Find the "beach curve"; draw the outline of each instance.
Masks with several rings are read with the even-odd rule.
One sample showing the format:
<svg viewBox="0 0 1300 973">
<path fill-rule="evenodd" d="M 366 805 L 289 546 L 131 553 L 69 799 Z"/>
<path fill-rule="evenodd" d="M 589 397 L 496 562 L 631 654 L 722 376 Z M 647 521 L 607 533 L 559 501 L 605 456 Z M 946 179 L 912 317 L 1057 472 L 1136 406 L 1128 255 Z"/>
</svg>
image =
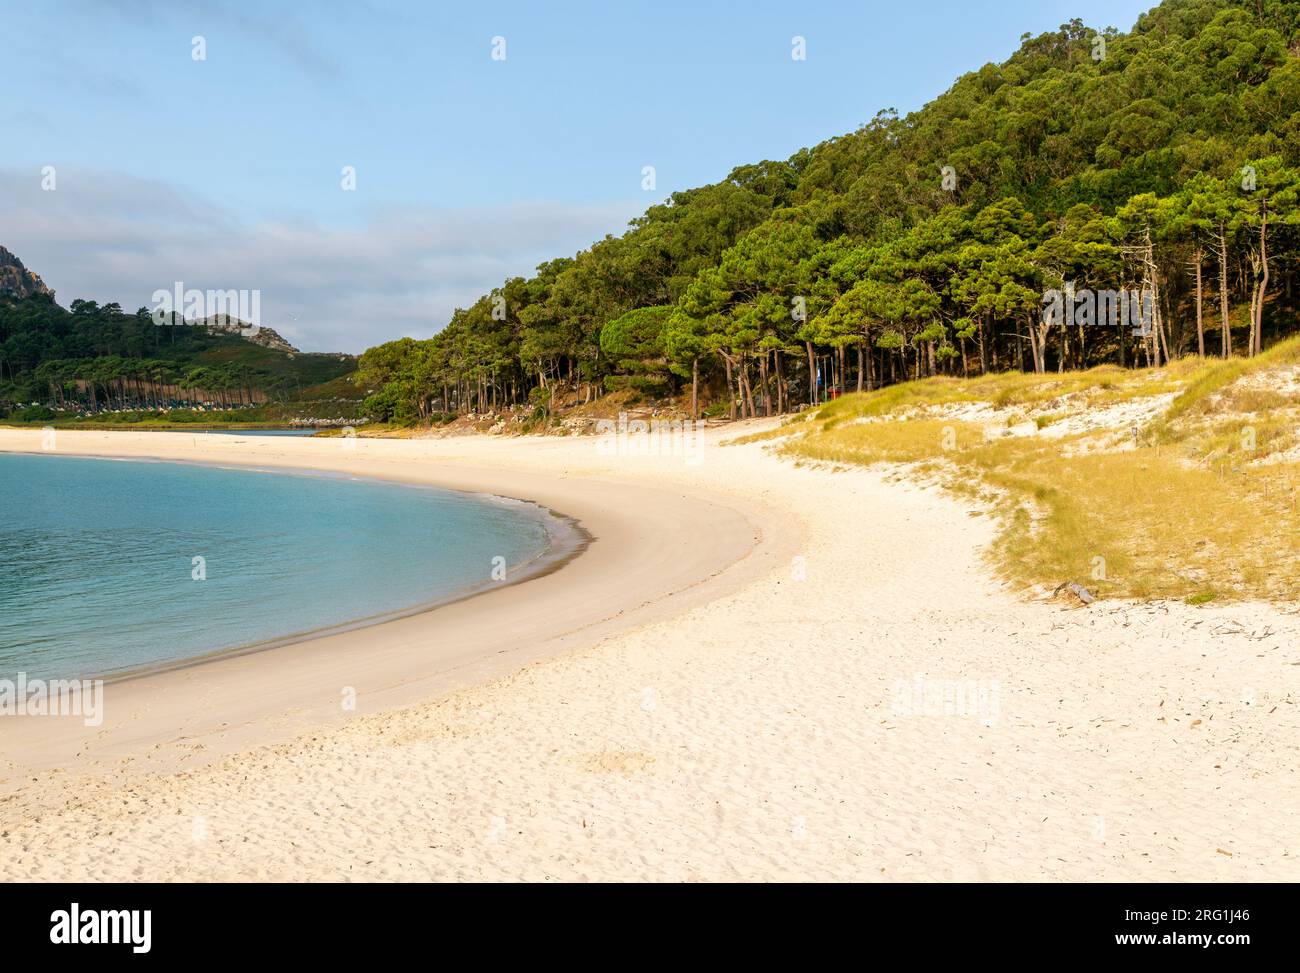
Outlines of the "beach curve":
<svg viewBox="0 0 1300 973">
<path fill-rule="evenodd" d="M 540 659 L 594 644 L 615 632 L 741 586 L 798 545 L 787 520 L 759 524 L 754 508 L 744 510 L 731 499 L 664 490 L 626 480 L 612 491 L 610 482 L 521 468 L 505 453 L 496 458 L 446 442 L 378 439 L 297 439 L 138 432 L 58 431 L 56 450 L 41 451 L 42 431 L 2 428 L 0 451 L 220 465 L 286 472 L 310 470 L 501 497 L 532 503 L 572 524 L 584 537 L 574 551 L 542 569 L 446 603 L 364 623 L 164 665 L 109 683 L 103 725 L 88 731 L 78 720 L 8 719 L 0 736 L 0 760 L 27 770 L 70 766 L 83 773 L 117 767 L 126 759 L 135 770 L 158 772 L 196 766 L 247 747 L 285 740 L 305 730 L 409 704 L 507 674 Z"/>
<path fill-rule="evenodd" d="M 0 803 L 0 878 L 15 880 L 283 881 L 592 880 L 1096 881 L 1294 880 L 1296 811 L 1294 698 L 1300 687 L 1298 620 L 1270 605 L 1103 601 L 1082 609 L 1009 591 L 992 576 L 984 555 L 998 528 L 984 510 L 883 469 L 789 463 L 755 443 L 725 447 L 721 442 L 762 424 L 708 430 L 700 465 L 599 454 L 589 439 L 468 437 L 403 446 L 398 450 L 450 468 L 483 468 L 583 484 L 610 503 L 641 496 L 634 487 L 705 503 L 703 518 L 646 543 L 668 562 L 709 545 L 708 511 L 725 509 L 762 532 L 748 555 L 679 595 L 667 595 L 579 633 L 530 662 L 518 652 L 464 666 L 443 690 L 426 683 L 393 686 L 393 706 L 360 708 L 335 726 L 300 710 L 238 724 L 240 699 L 176 683 L 172 691 L 230 722 L 217 733 L 154 745 L 122 735 L 132 754 L 113 763 L 81 756 L 54 769 L 29 771 Z M 267 671 L 312 685 L 312 660 L 292 646 L 250 658 L 301 661 Z M 609 538 L 597 527 L 591 550 L 551 578 L 573 578 Z M 610 584 L 637 588 L 635 557 Z"/>
</svg>

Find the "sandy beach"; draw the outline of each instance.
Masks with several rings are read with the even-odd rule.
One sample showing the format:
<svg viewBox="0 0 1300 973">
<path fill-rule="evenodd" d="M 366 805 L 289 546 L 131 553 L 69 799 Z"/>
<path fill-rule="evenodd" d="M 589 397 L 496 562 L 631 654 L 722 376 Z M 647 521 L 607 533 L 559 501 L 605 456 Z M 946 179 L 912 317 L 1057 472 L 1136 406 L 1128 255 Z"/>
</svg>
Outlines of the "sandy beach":
<svg viewBox="0 0 1300 973">
<path fill-rule="evenodd" d="M 148 433 L 59 432 L 57 453 L 334 471 L 529 499 L 575 519 L 593 538 L 586 551 L 554 572 L 416 616 L 108 685 L 102 727 L 41 717 L 0 720 L 0 878 L 7 880 L 1117 880 L 1297 880 L 1300 658 L 1297 617 L 1266 605 L 1099 602 L 1086 608 L 1004 590 L 981 559 L 996 526 L 977 509 L 885 470 L 799 467 L 754 445 L 722 445 L 755 424 L 708 432 L 699 457 L 610 455 L 593 438 L 329 440 Z M 0 451 L 41 452 L 41 431 L 2 429 Z M 356 710 L 339 706 L 345 688 L 356 689 Z"/>
</svg>

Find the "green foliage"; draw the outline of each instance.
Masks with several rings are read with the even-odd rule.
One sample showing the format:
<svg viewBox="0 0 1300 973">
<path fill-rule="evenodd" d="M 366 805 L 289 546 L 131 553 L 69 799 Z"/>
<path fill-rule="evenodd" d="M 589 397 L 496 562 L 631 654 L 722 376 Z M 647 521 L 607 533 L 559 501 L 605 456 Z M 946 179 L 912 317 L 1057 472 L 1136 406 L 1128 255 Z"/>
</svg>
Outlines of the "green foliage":
<svg viewBox="0 0 1300 973">
<path fill-rule="evenodd" d="M 248 406 L 256 402 L 300 400 L 312 389 L 322 398 L 335 398 L 346 389 L 351 397 L 357 397 L 354 389 L 325 386 L 355 371 L 355 359 L 341 355 L 291 353 L 258 345 L 238 335 L 212 332 L 201 326 L 155 324 L 146 308 L 127 315 L 116 305 L 77 300 L 66 311 L 48 295 L 40 294 L 20 299 L 0 294 L 0 404 L 41 401 L 62 411 L 141 408 L 157 410 L 197 401 Z"/>
<path fill-rule="evenodd" d="M 740 166 L 719 183 L 672 195 L 634 221 L 627 232 L 511 280 L 455 315 L 430 341 L 394 341 L 362 356 L 361 384 L 390 415 L 426 418 L 432 409 L 482 411 L 523 404 L 550 415 L 560 393 L 587 398 L 611 389 L 668 389 L 697 378 L 707 414 L 752 414 L 790 409 L 840 391 L 940 375 L 959 376 L 1009 369 L 1046 372 L 1175 357 L 1201 348 L 1257 352 L 1296 327 L 1300 240 L 1296 217 L 1300 160 L 1300 4 L 1295 0 L 1165 0 L 1127 32 L 1093 30 L 1077 19 L 1039 36 L 1026 35 L 1009 59 L 966 74 L 938 99 L 906 117 L 884 110 L 860 128 L 780 160 Z M 1136 338 L 1122 327 L 1056 327 L 1041 320 L 1044 291 L 1129 290 L 1148 281 L 1159 290 L 1160 324 L 1156 339 Z M 1247 165 L 1257 175 L 1256 189 L 1242 188 Z"/>
<path fill-rule="evenodd" d="M 393 422 L 404 425 L 408 425 L 415 421 L 417 417 L 413 406 L 413 400 L 409 390 L 403 383 L 391 382 L 385 384 L 379 391 L 368 396 L 363 401 L 362 408 L 365 414 L 378 422 Z"/>
<path fill-rule="evenodd" d="M 36 422 L 52 420 L 56 417 L 56 413 L 50 408 L 40 405 L 34 405 L 19 409 L 14 409 L 10 411 L 8 418 L 22 422 Z"/>
<path fill-rule="evenodd" d="M 616 370 L 616 374 L 606 376 L 605 383 L 609 390 L 629 389 L 644 393 L 658 392 L 666 388 L 670 380 L 665 355 L 665 332 L 673 310 L 672 306 L 662 305 L 653 307 L 634 309 L 607 323 L 601 330 L 599 338 L 601 352 Z"/>
</svg>

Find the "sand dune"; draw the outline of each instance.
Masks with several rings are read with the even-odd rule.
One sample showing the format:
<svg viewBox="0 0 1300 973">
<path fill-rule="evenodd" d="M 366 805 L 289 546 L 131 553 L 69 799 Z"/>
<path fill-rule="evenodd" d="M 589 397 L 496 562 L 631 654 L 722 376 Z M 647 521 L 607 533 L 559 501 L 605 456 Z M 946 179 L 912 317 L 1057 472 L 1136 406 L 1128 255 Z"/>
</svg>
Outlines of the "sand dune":
<svg viewBox="0 0 1300 973">
<path fill-rule="evenodd" d="M 1024 601 L 993 583 L 980 559 L 994 526 L 959 502 L 877 471 L 796 468 L 753 445 L 720 447 L 714 432 L 700 460 L 599 455 L 593 440 L 460 440 L 365 443 L 350 457 L 335 443 L 212 439 L 138 434 L 60 436 L 61 450 L 164 455 L 188 448 L 192 459 L 361 469 L 373 476 L 421 476 L 537 500 L 583 519 L 597 539 L 587 553 L 549 577 L 386 626 L 168 674 L 165 694 L 138 686 L 116 703 L 136 714 L 83 756 L 66 753 L 67 739 L 25 752 L 12 725 L 0 725 L 0 754 L 9 761 L 0 813 L 0 878 L 25 879 L 1030 880 L 1296 880 L 1300 662 L 1297 619 L 1267 606 L 1098 603 L 1087 609 Z M 532 607 L 538 638 L 504 624 L 496 637 L 521 649 L 483 658 L 422 660 L 411 651 L 437 625 L 491 625 L 490 597 Z M 378 648 L 381 669 L 357 714 L 329 714 L 307 701 L 354 676 L 364 648 Z M 4 430 L 0 449 L 33 449 L 33 434 Z M 182 734 L 167 722 L 210 687 Z"/>
</svg>

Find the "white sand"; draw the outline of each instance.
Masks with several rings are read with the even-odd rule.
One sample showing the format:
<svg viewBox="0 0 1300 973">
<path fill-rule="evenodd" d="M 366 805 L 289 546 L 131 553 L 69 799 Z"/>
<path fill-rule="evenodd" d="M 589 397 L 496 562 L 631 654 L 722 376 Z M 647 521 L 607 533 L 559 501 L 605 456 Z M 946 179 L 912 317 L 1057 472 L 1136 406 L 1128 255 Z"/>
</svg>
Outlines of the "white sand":
<svg viewBox="0 0 1300 973">
<path fill-rule="evenodd" d="M 798 469 L 752 446 L 706 449 L 702 462 L 598 455 L 593 440 L 461 440 L 367 443 L 345 459 L 337 443 L 209 436 L 186 447 L 194 458 L 352 468 L 527 496 L 582 518 L 598 539 L 589 552 L 553 575 L 409 620 L 108 688 L 111 718 L 95 739 L 71 729 L 39 731 L 53 741 L 38 749 L 21 720 L 0 720 L 0 768 L 9 760 L 0 806 L 0 877 L 7 879 L 400 879 L 1293 880 L 1300 878 L 1299 649 L 1296 618 L 1259 604 L 1209 608 L 1100 602 L 1088 610 L 1020 601 L 991 581 L 979 558 L 994 526 L 955 501 L 875 472 Z M 60 451 L 178 455 L 188 435 L 59 434 Z M 927 715 L 910 693 L 918 678 L 969 703 L 972 714 Z M 338 687 L 361 682 L 378 655 L 358 713 L 337 714 Z M 0 449 L 38 449 L 38 434 L 0 430 Z M 426 648 L 440 633 L 455 633 L 456 650 Z"/>
</svg>

